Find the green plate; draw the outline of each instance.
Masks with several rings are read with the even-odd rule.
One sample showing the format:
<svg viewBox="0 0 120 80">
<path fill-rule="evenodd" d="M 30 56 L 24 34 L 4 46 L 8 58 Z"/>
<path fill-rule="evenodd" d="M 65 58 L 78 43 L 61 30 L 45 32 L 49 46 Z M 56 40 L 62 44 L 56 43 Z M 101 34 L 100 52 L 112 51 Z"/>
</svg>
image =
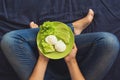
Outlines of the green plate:
<svg viewBox="0 0 120 80">
<path fill-rule="evenodd" d="M 66 50 L 64 52 L 60 52 L 54 51 L 55 52 L 46 53 L 44 52 L 43 47 L 41 43 L 43 39 L 44 38 L 45 38 L 41 33 L 40 31 L 42 30 L 39 31 L 37 35 L 37 44 L 38 48 L 43 55 L 51 59 L 59 59 L 63 58 L 68 55 L 71 51 L 73 47 L 74 41 L 74 35 L 72 31 L 69 26 L 68 26 L 65 24 L 61 22 L 55 21 L 51 22 L 48 23 L 53 24 L 54 24 L 54 25 L 57 30 L 57 34 L 61 35 L 60 34 L 62 35 L 60 36 L 65 36 L 65 39 L 66 37 L 66 41 L 68 37 L 69 37 L 69 43 L 66 44 Z M 67 34 L 64 35 L 62 31 L 61 30 L 60 32 L 61 28 L 66 30 L 67 33 L 68 31 L 70 36 L 67 36 L 65 35 Z M 58 35 L 57 37 L 59 37 Z"/>
</svg>

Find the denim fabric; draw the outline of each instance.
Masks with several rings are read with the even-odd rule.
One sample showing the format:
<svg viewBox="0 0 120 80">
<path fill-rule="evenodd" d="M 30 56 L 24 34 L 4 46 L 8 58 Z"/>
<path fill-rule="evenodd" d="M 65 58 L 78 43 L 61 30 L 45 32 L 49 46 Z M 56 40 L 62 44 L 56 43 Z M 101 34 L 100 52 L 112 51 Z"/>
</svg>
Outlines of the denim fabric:
<svg viewBox="0 0 120 80">
<path fill-rule="evenodd" d="M 86 79 L 87 80 L 102 80 L 103 78 L 108 72 L 116 58 L 118 54 L 119 48 L 119 42 L 117 38 L 112 34 L 103 32 L 100 32 L 96 33 L 91 33 L 83 34 L 75 36 L 75 42 L 77 46 L 78 49 L 77 58 L 78 63 L 81 70 Z M 16 72 L 22 80 L 28 80 L 28 79 L 32 72 L 36 63 L 38 54 L 37 50 L 36 39 L 37 32 L 39 31 L 39 28 L 35 29 L 28 29 L 13 31 L 6 34 L 3 38 L 1 42 L 1 46 L 4 53 L 10 63 Z M 65 63 L 63 59 L 59 59 L 61 60 L 50 60 L 50 62 L 49 62 L 45 76 L 45 80 L 70 80 L 70 77 L 69 72 Z M 86 52 L 81 52 L 82 49 L 86 49 Z M 71 25 L 70 23 L 69 25 Z"/>
</svg>

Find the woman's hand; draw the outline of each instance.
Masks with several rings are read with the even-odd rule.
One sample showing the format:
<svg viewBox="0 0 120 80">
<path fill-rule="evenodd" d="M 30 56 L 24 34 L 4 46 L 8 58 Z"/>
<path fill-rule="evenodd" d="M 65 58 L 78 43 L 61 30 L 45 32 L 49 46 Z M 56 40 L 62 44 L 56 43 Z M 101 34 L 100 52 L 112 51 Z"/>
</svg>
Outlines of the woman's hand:
<svg viewBox="0 0 120 80">
<path fill-rule="evenodd" d="M 39 58 L 37 59 L 43 60 L 48 62 L 49 60 L 49 58 L 45 57 L 39 50 L 38 48 L 39 56 Z"/>
<path fill-rule="evenodd" d="M 76 60 L 77 48 L 75 44 L 74 44 L 73 48 L 69 55 L 64 58 L 69 70 L 71 76 L 71 80 L 85 80 L 85 79 L 80 70 L 78 64 Z"/>
<path fill-rule="evenodd" d="M 71 51 L 64 59 L 65 59 L 65 62 L 69 62 L 76 58 L 77 50 L 76 44 L 74 43 L 73 49 Z"/>
<path fill-rule="evenodd" d="M 39 55 L 38 60 L 32 73 L 32 75 L 31 75 L 29 80 L 44 80 L 44 77 L 47 66 L 49 59 L 46 57 L 38 50 L 39 51 Z"/>
</svg>

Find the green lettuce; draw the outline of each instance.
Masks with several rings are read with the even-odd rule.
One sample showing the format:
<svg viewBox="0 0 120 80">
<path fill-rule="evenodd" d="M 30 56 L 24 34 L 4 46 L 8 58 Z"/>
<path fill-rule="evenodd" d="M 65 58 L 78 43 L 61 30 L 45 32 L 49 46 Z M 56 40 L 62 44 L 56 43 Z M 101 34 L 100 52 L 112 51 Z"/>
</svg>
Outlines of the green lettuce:
<svg viewBox="0 0 120 80">
<path fill-rule="evenodd" d="M 47 43 L 43 41 L 41 44 L 42 44 L 44 52 L 46 53 L 53 52 L 55 51 L 54 46 Z"/>
<path fill-rule="evenodd" d="M 55 51 L 54 46 L 47 43 L 45 41 L 46 36 L 50 35 L 54 35 L 59 39 L 57 40 L 62 40 L 66 43 L 64 44 L 69 44 L 70 40 L 70 30 L 67 25 L 59 23 L 60 22 L 54 22 L 46 21 L 48 22 L 44 22 L 41 26 L 40 24 L 40 32 L 41 40 L 42 40 L 40 44 L 42 45 L 44 53 L 45 52 L 46 53 L 50 53 Z M 67 27 L 68 28 L 65 27 L 66 25 Z"/>
</svg>

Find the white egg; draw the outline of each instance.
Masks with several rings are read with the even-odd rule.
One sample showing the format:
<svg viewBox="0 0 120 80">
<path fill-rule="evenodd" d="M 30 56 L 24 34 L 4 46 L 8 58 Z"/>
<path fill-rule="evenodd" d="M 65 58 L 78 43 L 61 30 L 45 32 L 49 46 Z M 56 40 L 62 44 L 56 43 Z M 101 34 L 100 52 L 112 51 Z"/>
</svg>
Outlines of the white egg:
<svg viewBox="0 0 120 80">
<path fill-rule="evenodd" d="M 61 40 L 59 40 L 55 45 L 55 47 L 56 51 L 60 52 L 64 52 L 66 48 L 66 47 L 65 43 Z"/>
<path fill-rule="evenodd" d="M 55 45 L 57 43 L 57 39 L 55 35 L 50 35 L 46 37 L 45 40 L 46 42 L 52 45 Z"/>
</svg>

